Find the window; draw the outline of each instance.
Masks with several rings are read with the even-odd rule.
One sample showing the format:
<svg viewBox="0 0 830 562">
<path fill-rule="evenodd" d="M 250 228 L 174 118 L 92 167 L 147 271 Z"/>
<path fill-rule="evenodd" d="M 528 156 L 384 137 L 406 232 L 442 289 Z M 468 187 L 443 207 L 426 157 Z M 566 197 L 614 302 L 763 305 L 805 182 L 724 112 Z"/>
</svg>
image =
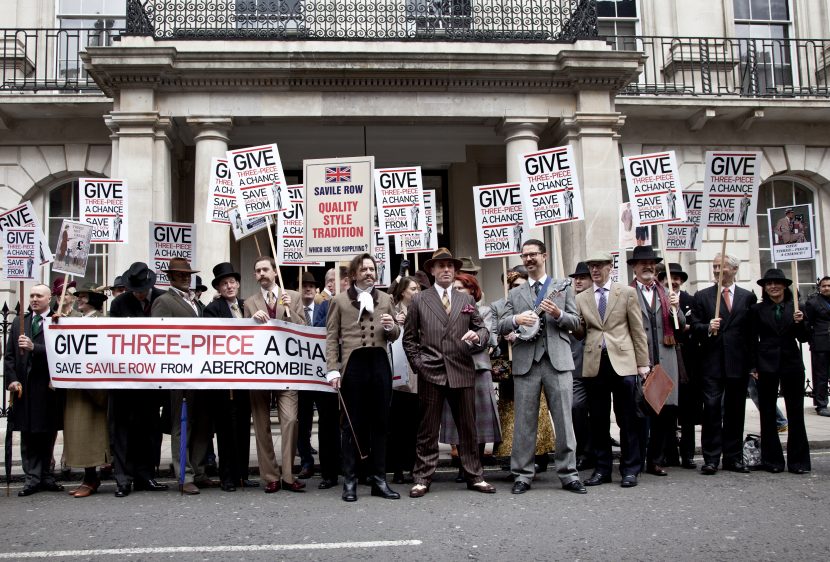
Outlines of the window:
<svg viewBox="0 0 830 562">
<path fill-rule="evenodd" d="M 62 31 L 57 34 L 56 45 L 58 52 L 58 78 L 75 81 L 84 75 L 83 66 L 78 55 L 88 46 L 104 46 L 111 45 L 114 37 L 125 28 L 126 1 L 122 0 L 59 0 L 57 18 L 59 27 Z"/>
<path fill-rule="evenodd" d="M 46 226 L 46 235 L 49 242 L 49 247 L 54 250 L 58 245 L 58 238 L 61 224 L 64 219 L 79 221 L 79 204 L 78 200 L 79 182 L 75 180 L 61 185 L 49 192 L 48 218 Z M 104 269 L 105 265 L 106 246 L 102 244 L 92 244 L 90 250 L 84 282 L 95 282 L 98 286 L 108 284 Z M 51 273 L 49 280 L 50 284 L 56 278 L 64 276 L 59 273 Z M 78 285 L 83 284 L 78 280 Z"/>
<path fill-rule="evenodd" d="M 637 35 L 638 13 L 636 0 L 597 0 L 598 32 L 600 37 L 614 37 L 615 49 L 620 50 L 637 50 L 636 40 L 623 38 Z"/>
<path fill-rule="evenodd" d="M 794 180 L 783 178 L 768 181 L 761 185 L 759 193 L 757 224 L 758 228 L 761 271 L 762 275 L 767 269 L 774 267 L 781 268 L 788 277 L 790 273 L 790 263 L 773 263 L 771 256 L 771 245 L 769 229 L 768 209 L 793 205 L 813 204 L 813 223 L 818 230 L 819 226 L 816 213 L 814 193 L 810 188 Z M 798 290 L 800 295 L 808 295 L 813 291 L 816 278 L 824 274 L 817 269 L 817 263 L 821 262 L 819 255 L 821 249 L 819 244 L 816 253 L 816 259 L 811 261 L 797 261 L 799 283 Z M 814 236 L 813 240 L 820 240 L 818 231 Z"/>
<path fill-rule="evenodd" d="M 789 38 L 790 20 L 788 0 L 733 0 L 736 34 L 740 42 L 741 72 L 743 93 L 751 95 L 767 95 L 785 92 L 793 86 L 793 77 Z"/>
<path fill-rule="evenodd" d="M 302 0 L 235 0 L 235 7 L 237 28 L 244 29 L 272 29 L 295 30 L 302 26 Z"/>
</svg>

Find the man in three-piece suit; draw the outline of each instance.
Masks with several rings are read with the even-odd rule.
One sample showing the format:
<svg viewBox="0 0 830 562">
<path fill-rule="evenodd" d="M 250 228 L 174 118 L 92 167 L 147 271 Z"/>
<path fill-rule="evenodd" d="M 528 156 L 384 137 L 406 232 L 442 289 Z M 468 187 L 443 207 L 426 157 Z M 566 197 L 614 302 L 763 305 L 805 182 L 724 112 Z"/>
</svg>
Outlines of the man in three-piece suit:
<svg viewBox="0 0 830 562">
<path fill-rule="evenodd" d="M 168 485 L 158 483 L 154 478 L 154 468 L 158 463 L 162 438 L 160 412 L 163 401 L 169 401 L 169 393 L 165 390 L 141 389 L 112 389 L 109 393 L 108 418 L 114 474 L 117 486 L 115 497 L 126 497 L 134 490 L 162 491 L 168 489 Z M 126 290 L 113 299 L 108 316 L 117 318 L 150 317 L 152 304 L 165 293 L 155 287 L 156 275 L 144 262 L 135 262 L 120 278 Z"/>
<path fill-rule="evenodd" d="M 514 437 L 511 455 L 511 472 L 514 477 L 512 494 L 521 494 L 529 490 L 535 474 L 534 457 L 537 435 L 540 394 L 543 390 L 552 417 L 556 438 L 555 463 L 557 474 L 565 490 L 583 494 L 587 492 L 579 477 L 576 466 L 576 440 L 572 421 L 573 381 L 571 372 L 575 368 L 570 348 L 569 332 L 577 330 L 580 325 L 574 302 L 574 294 L 569 281 L 555 280 L 547 276 L 545 269 L 547 255 L 545 243 L 531 238 L 523 244 L 521 257 L 529 275 L 529 282 L 511 290 L 499 322 L 499 329 L 502 334 L 510 333 L 520 326 L 532 326 L 541 321 L 541 334 L 533 340 L 517 339 L 514 344 L 512 369 L 515 402 Z M 542 317 L 534 311 L 539 307 Z"/>
<path fill-rule="evenodd" d="M 271 428 L 270 407 L 272 390 L 250 390 L 251 408 L 255 434 L 260 477 L 265 483 L 264 490 L 267 494 L 279 491 L 281 487 L 294 492 L 302 492 L 306 485 L 295 479 L 293 473 L 293 461 L 296 450 L 297 430 L 298 395 L 296 390 L 283 390 L 273 391 L 276 395 L 281 435 L 282 473 L 276 459 Z M 259 256 L 255 262 L 254 271 L 260 289 L 244 300 L 244 316 L 265 324 L 272 319 L 279 319 L 299 324 L 304 324 L 304 314 L 299 293 L 282 289 L 276 283 L 276 261 L 271 256 Z"/>
<path fill-rule="evenodd" d="M 211 390 L 187 390 L 177 389 L 170 391 L 171 443 L 172 460 L 176 477 L 181 480 L 181 465 L 180 452 L 182 402 L 187 399 L 187 433 L 186 437 L 187 451 L 186 466 L 192 470 L 192 474 L 186 474 L 182 492 L 189 495 L 199 494 L 199 487 L 210 487 L 213 483 L 206 474 L 205 459 L 212 436 L 210 413 Z M 198 300 L 190 287 L 192 275 L 199 272 L 191 269 L 189 262 L 183 258 L 171 258 L 165 271 L 170 284 L 168 291 L 157 298 L 152 304 L 151 315 L 157 318 L 197 318 L 203 316 L 204 305 Z"/>
<path fill-rule="evenodd" d="M 576 441 L 577 470 L 594 467 L 594 458 L 591 446 L 587 391 L 585 387 L 585 382 L 582 376 L 582 370 L 584 350 L 584 334 L 581 327 L 569 334 L 571 353 L 574 362 L 573 377 L 573 392 L 572 415 L 574 430 Z M 587 265 L 584 261 L 576 264 L 575 271 L 568 276 L 572 278 L 572 285 L 576 295 L 588 289 L 593 285 Z"/>
<path fill-rule="evenodd" d="M 25 475 L 24 487 L 17 495 L 27 496 L 40 491 L 62 491 L 64 486 L 56 483 L 50 466 L 57 432 L 63 425 L 63 408 L 64 394 L 62 390 L 49 387 L 51 382 L 44 339 L 44 326 L 51 314 L 49 306 L 51 291 L 47 285 L 37 284 L 30 289 L 30 300 L 31 314 L 27 314 L 24 320 L 23 333 L 20 332 L 20 322 L 16 320 L 12 323 L 5 351 L 4 363 L 5 385 L 13 398 L 13 405 L 10 415 L 14 429 L 21 432 L 20 448 L 22 464 Z"/>
<path fill-rule="evenodd" d="M 819 282 L 819 292 L 808 299 L 805 305 L 810 331 L 810 344 L 812 367 L 813 397 L 813 404 L 819 416 L 830 417 L 830 408 L 828 408 L 828 380 L 830 380 L 830 276 L 825 276 Z"/>
<path fill-rule="evenodd" d="M 344 409 L 341 421 L 341 449 L 344 479 L 342 499 L 350 503 L 357 500 L 356 488 L 357 452 L 368 458 L 368 468 L 371 472 L 371 495 L 390 499 L 399 499 L 400 495 L 387 486 L 385 465 L 392 373 L 386 347 L 400 335 L 400 329 L 393 319 L 394 311 L 390 296 L 374 287 L 377 280 L 376 261 L 369 253 L 357 255 L 349 265 L 349 277 L 354 283 L 330 300 L 326 324 L 327 381 L 341 394 Z"/>
<path fill-rule="evenodd" d="M 213 412 L 218 446 L 220 483 L 222 490 L 229 492 L 235 491 L 238 485 L 245 487 L 257 487 L 258 483 L 248 479 L 249 466 L 251 413 L 249 392 L 246 388 L 232 390 L 211 390 Z M 230 262 L 223 262 L 213 267 L 214 278 L 211 284 L 220 295 L 204 308 L 204 317 L 221 318 L 243 318 L 244 301 L 238 297 L 241 277 Z"/>
<path fill-rule="evenodd" d="M 475 424 L 475 371 L 472 354 L 483 350 L 489 339 L 489 330 L 483 321 L 471 296 L 451 289 L 456 274 L 464 263 L 453 257 L 447 248 L 439 248 L 423 266 L 435 279 L 434 287 L 416 294 L 407 312 L 403 341 L 403 346 L 411 367 L 418 377 L 420 424 L 417 437 L 415 466 L 413 473 L 415 484 L 410 492 L 410 497 L 417 498 L 427 494 L 438 459 L 438 434 L 444 402 L 449 404 L 459 435 L 459 455 L 469 489 L 484 493 L 495 493 L 495 488 L 484 480 L 481 461 L 478 455 L 477 434 Z"/>
<path fill-rule="evenodd" d="M 649 371 L 649 353 L 636 292 L 633 288 L 610 281 L 612 258 L 609 253 L 599 252 L 586 260 L 593 283 L 592 288 L 576 295 L 577 310 L 585 330 L 585 339 L 582 374 L 588 393 L 591 438 L 596 457 L 596 470 L 585 483 L 588 487 L 611 482 L 612 459 L 611 444 L 608 428 L 612 394 L 616 420 L 620 430 L 621 457 L 620 462 L 621 486 L 628 488 L 636 486 L 642 463 L 640 440 L 642 423 L 637 413 L 637 397 L 641 387 L 641 380 Z"/>
<path fill-rule="evenodd" d="M 736 286 L 735 282 L 740 262 L 735 256 L 717 254 L 713 261 L 713 275 L 716 280 L 722 272 L 722 289 L 719 295 L 717 284 L 696 292 L 693 330 L 701 344 L 701 368 L 704 408 L 701 440 L 704 464 L 700 472 L 706 475 L 714 475 L 723 456 L 723 469 L 739 472 L 749 472 L 742 461 L 742 449 L 746 399 L 750 365 L 749 348 L 748 311 L 757 300 L 754 293 Z M 716 303 L 720 299 L 719 316 L 715 315 Z"/>
</svg>

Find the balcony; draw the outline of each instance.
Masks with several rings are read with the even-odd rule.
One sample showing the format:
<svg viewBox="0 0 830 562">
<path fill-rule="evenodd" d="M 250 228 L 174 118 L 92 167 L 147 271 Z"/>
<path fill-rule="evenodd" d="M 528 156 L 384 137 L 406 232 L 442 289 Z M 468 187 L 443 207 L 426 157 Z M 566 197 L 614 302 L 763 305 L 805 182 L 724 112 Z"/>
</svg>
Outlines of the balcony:
<svg viewBox="0 0 830 562">
<path fill-rule="evenodd" d="M 613 36 L 604 39 L 617 50 L 641 52 L 646 58 L 644 71 L 639 79 L 620 92 L 624 96 L 678 96 L 754 98 L 830 98 L 830 82 L 828 75 L 830 68 L 830 40 L 816 39 L 755 39 L 703 37 Z"/>
</svg>

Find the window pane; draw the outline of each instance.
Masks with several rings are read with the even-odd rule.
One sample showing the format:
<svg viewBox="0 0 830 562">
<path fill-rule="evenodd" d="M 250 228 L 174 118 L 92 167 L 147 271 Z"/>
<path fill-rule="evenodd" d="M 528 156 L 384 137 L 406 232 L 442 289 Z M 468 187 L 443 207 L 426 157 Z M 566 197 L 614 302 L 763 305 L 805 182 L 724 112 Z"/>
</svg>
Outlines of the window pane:
<svg viewBox="0 0 830 562">
<path fill-rule="evenodd" d="M 760 187 L 759 192 L 759 198 L 757 207 L 758 213 L 763 212 L 770 207 L 774 206 L 772 198 L 772 191 L 771 187 L 769 183 L 765 183 Z"/>
<path fill-rule="evenodd" d="M 71 218 L 71 197 L 72 193 L 71 188 L 72 183 L 60 187 L 50 192 L 50 217 Z"/>
<path fill-rule="evenodd" d="M 751 14 L 751 19 L 756 20 L 766 20 L 770 19 L 769 0 L 750 0 Z"/>
<path fill-rule="evenodd" d="M 616 17 L 616 0 L 598 0 L 597 5 L 597 11 L 598 17 Z"/>
<path fill-rule="evenodd" d="M 774 200 L 774 206 L 779 207 L 791 205 L 793 204 L 792 189 L 792 183 L 788 181 L 783 181 L 779 180 L 773 182 Z"/>
<path fill-rule="evenodd" d="M 617 17 L 637 17 L 636 3 L 635 0 L 618 0 L 616 4 L 617 8 Z"/>
<path fill-rule="evenodd" d="M 815 260 L 803 260 L 798 262 L 799 291 L 804 291 L 807 287 L 814 286 L 816 277 L 816 264 Z M 791 271 L 789 267 L 785 273 L 789 276 Z"/>
<path fill-rule="evenodd" d="M 765 272 L 769 269 L 773 267 L 771 260 L 771 252 L 768 250 L 760 250 L 760 268 L 761 272 Z"/>
<path fill-rule="evenodd" d="M 749 0 L 733 0 L 734 15 L 736 19 L 750 19 Z"/>
<path fill-rule="evenodd" d="M 759 240 L 758 242 L 759 248 L 770 248 L 769 231 L 769 222 L 768 215 L 759 215 L 757 223 L 758 223 L 758 228 Z"/>
<path fill-rule="evenodd" d="M 636 26 L 635 22 L 618 21 L 616 24 L 617 35 L 632 36 L 636 35 Z"/>
<path fill-rule="evenodd" d="M 800 185 L 796 184 L 794 185 L 795 199 L 795 204 L 813 204 L 813 195 L 812 191 Z"/>
<path fill-rule="evenodd" d="M 61 0 L 59 7 L 59 14 L 77 14 L 82 13 L 82 7 L 81 9 L 82 1 L 80 0 Z"/>
<path fill-rule="evenodd" d="M 789 15 L 788 4 L 787 0 L 770 0 L 771 8 L 771 19 L 778 20 L 789 20 Z"/>
<path fill-rule="evenodd" d="M 616 31 L 615 26 L 613 21 L 598 21 L 598 33 L 600 37 L 616 36 Z"/>
</svg>

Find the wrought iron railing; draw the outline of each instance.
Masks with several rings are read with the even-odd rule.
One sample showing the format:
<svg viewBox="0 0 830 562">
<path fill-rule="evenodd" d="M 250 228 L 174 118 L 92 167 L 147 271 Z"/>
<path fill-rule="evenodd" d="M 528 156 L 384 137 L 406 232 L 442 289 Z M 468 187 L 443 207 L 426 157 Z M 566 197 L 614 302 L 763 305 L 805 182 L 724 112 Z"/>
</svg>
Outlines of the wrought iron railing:
<svg viewBox="0 0 830 562">
<path fill-rule="evenodd" d="M 128 0 L 127 34 L 152 36 L 158 39 L 229 39 L 378 40 L 495 41 L 571 42 L 581 38 L 595 38 L 597 31 L 596 0 L 216 0 L 208 2 L 195 0 Z"/>
<path fill-rule="evenodd" d="M 646 59 L 644 70 L 638 81 L 631 83 L 620 95 L 662 95 L 729 96 L 775 98 L 802 97 L 807 96 L 830 97 L 830 81 L 827 74 L 830 69 L 830 40 L 814 39 L 758 39 L 702 37 L 613 36 L 605 38 L 615 49 L 644 52 Z"/>
<path fill-rule="evenodd" d="M 47 90 L 70 91 L 100 91 L 98 87 L 85 71 L 79 54 L 90 46 L 108 46 L 119 37 L 123 30 L 115 29 L 81 28 L 71 29 L 40 29 L 0 29 L 2 36 L 2 81 L 0 81 L 0 91 L 32 91 Z"/>
</svg>

